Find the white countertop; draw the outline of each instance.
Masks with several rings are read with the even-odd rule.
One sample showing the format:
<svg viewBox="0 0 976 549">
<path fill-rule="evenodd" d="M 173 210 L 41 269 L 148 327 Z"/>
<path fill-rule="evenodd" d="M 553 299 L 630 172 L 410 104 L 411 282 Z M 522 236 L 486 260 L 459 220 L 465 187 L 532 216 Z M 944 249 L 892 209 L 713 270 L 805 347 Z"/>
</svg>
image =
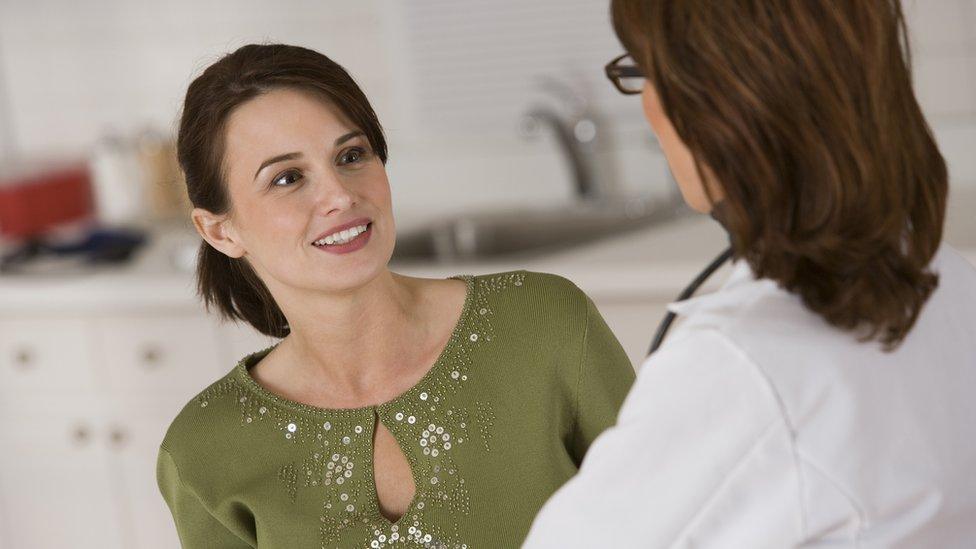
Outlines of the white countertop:
<svg viewBox="0 0 976 549">
<path fill-rule="evenodd" d="M 728 245 L 727 236 L 718 224 L 706 216 L 690 215 L 674 222 L 629 233 L 542 256 L 515 260 L 445 265 L 395 265 L 394 269 L 399 272 L 424 276 L 449 276 L 453 274 L 478 274 L 522 269 L 554 273 L 570 279 L 595 298 L 632 298 L 636 295 L 670 296 L 678 292 L 703 266 Z"/>
<path fill-rule="evenodd" d="M 483 273 L 522 269 L 557 273 L 572 280 L 594 298 L 607 299 L 631 299 L 636 295 L 670 300 L 729 243 L 723 229 L 708 216 L 692 214 L 675 222 L 574 248 L 570 250 L 517 262 L 478 263 L 467 265 L 431 266 L 427 265 L 414 269 L 404 265 L 398 272 L 428 276 L 448 276 L 459 273 Z M 951 201 L 948 209 L 944 240 L 962 253 L 972 264 L 976 263 L 976 188 L 967 188 Z M 728 266 L 714 275 L 701 291 L 718 286 L 728 271 Z"/>
<path fill-rule="evenodd" d="M 455 264 L 392 264 L 394 271 L 417 276 L 444 277 L 456 274 L 480 274 L 522 269 L 555 273 L 569 278 L 596 300 L 627 300 L 638 296 L 668 301 L 727 244 L 726 234 L 708 216 L 690 215 L 675 222 L 630 233 L 547 255 L 514 260 Z M 183 309 L 200 306 L 196 297 L 192 272 L 176 268 L 172 259 L 176 251 L 200 241 L 185 229 L 172 229 L 155 234 L 152 243 L 139 254 L 136 260 L 122 268 L 108 268 L 82 275 L 34 277 L 22 276 L 0 276 L 0 317 L 29 313 L 105 310 Z M 951 198 L 944 239 L 963 253 L 971 263 L 976 264 L 976 187 Z M 717 286 L 724 277 L 720 271 L 704 289 Z"/>
</svg>

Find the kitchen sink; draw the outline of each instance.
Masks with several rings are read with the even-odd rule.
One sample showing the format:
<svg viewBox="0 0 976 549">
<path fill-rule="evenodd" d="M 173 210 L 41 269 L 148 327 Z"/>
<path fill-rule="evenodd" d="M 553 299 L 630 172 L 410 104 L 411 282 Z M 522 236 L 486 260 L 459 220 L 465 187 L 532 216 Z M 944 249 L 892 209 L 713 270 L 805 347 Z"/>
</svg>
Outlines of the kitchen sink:
<svg viewBox="0 0 976 549">
<path fill-rule="evenodd" d="M 552 134 L 566 165 L 575 198 L 572 203 L 559 206 L 480 211 L 440 219 L 398 234 L 393 260 L 399 262 L 430 262 L 449 263 L 533 257 L 570 248 L 675 219 L 689 212 L 669 172 L 665 173 L 671 192 L 667 197 L 641 197 L 621 194 L 615 180 L 601 181 L 595 177 L 597 163 L 596 156 L 598 147 L 610 147 L 609 134 L 596 123 L 599 119 L 575 91 L 550 80 L 547 87 L 563 102 L 568 98 L 576 98 L 560 109 L 545 105 L 533 107 L 524 116 L 520 130 L 524 137 L 531 137 L 547 130 Z"/>
<path fill-rule="evenodd" d="M 651 201 L 640 197 L 627 200 L 582 202 L 562 207 L 530 209 L 512 209 L 478 212 L 436 221 L 398 235 L 393 257 L 394 261 L 433 261 L 446 263 L 514 257 L 536 256 L 561 250 L 668 221 L 685 214 L 687 209 L 676 201 Z"/>
</svg>

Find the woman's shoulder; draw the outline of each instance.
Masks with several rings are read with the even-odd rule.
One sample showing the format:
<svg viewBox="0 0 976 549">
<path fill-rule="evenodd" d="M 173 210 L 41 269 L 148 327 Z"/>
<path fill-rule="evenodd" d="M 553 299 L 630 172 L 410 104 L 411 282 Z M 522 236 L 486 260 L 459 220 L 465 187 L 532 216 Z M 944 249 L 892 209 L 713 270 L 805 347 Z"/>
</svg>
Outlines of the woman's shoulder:
<svg viewBox="0 0 976 549">
<path fill-rule="evenodd" d="M 587 297 L 581 289 L 573 282 L 566 278 L 555 274 L 522 270 L 503 272 L 473 276 L 477 286 L 477 292 L 481 295 L 506 294 L 517 300 L 543 301 L 550 306 L 567 306 L 574 307 L 585 306 Z"/>
<path fill-rule="evenodd" d="M 240 378 L 240 366 L 249 358 L 265 352 L 265 350 L 244 357 L 227 373 L 203 389 L 186 403 L 171 422 L 161 443 L 162 447 L 177 461 L 185 454 L 205 455 L 218 451 L 234 439 L 242 421 L 240 410 L 236 403 L 245 396 L 246 390 Z"/>
<path fill-rule="evenodd" d="M 559 333 L 569 338 L 582 336 L 593 308 L 589 299 L 572 281 L 554 274 L 521 270 L 475 276 L 474 303 L 470 304 L 475 316 L 488 314 L 494 322 L 504 324 L 520 331 Z"/>
</svg>

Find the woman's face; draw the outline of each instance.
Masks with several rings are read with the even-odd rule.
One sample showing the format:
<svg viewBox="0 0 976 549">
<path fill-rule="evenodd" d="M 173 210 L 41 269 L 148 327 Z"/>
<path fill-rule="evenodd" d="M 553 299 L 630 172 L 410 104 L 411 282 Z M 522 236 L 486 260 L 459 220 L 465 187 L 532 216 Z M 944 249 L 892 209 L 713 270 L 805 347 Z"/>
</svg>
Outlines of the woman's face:
<svg viewBox="0 0 976 549">
<path fill-rule="evenodd" d="M 657 137 L 670 168 L 685 201 L 693 209 L 702 213 L 709 213 L 713 206 L 707 195 L 701 178 L 696 169 L 692 153 L 680 138 L 671 122 L 664 112 L 656 91 L 650 81 L 645 81 L 642 93 L 642 103 L 645 116 Z M 716 202 L 722 199 L 721 189 L 712 181 L 709 188 Z M 713 180 L 707 167 L 702 166 L 706 177 Z"/>
<path fill-rule="evenodd" d="M 273 293 L 282 287 L 339 292 L 364 285 L 385 270 L 395 244 L 395 231 L 388 180 L 383 163 L 372 150 L 367 138 L 335 106 L 304 91 L 280 89 L 267 92 L 235 108 L 226 125 L 224 167 L 231 208 L 213 230 L 217 230 L 218 249 L 232 257 L 244 256 Z M 193 211 L 199 229 L 204 222 L 196 219 L 207 212 Z M 365 226 L 367 231 L 358 235 L 354 232 Z"/>
</svg>

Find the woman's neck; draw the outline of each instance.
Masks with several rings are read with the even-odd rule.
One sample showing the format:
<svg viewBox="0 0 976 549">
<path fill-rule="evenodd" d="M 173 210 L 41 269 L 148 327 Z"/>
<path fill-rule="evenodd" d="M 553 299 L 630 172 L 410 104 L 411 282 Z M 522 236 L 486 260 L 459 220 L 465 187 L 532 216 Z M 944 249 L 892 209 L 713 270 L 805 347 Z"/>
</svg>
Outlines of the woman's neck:
<svg viewBox="0 0 976 549">
<path fill-rule="evenodd" d="M 381 275 L 355 291 L 340 295 L 319 293 L 301 296 L 283 306 L 292 333 L 274 350 L 284 359 L 289 375 L 294 375 L 307 386 L 328 388 L 328 392 L 346 395 L 354 400 L 358 397 L 367 398 L 383 388 L 388 388 L 400 373 L 413 367 L 423 352 L 423 343 L 429 340 L 429 323 L 423 320 L 431 313 L 418 281 L 384 271 Z"/>
</svg>

